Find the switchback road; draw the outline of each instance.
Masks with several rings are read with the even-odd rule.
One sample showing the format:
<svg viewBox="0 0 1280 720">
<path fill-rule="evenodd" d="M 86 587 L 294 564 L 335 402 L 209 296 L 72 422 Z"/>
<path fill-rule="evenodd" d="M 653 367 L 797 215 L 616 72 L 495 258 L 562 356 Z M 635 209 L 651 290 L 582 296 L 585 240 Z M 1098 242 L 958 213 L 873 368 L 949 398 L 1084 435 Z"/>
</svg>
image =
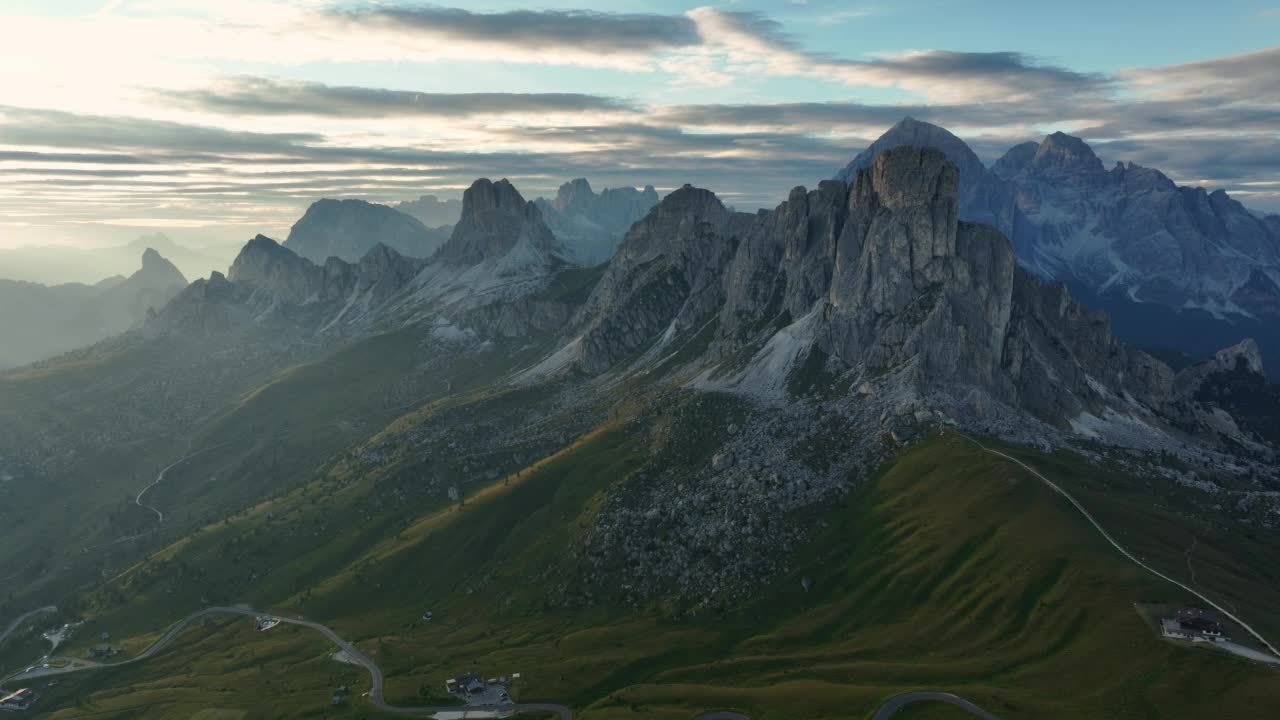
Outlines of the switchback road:
<svg viewBox="0 0 1280 720">
<path fill-rule="evenodd" d="M 54 606 L 46 606 L 48 607 L 39 608 L 26 613 L 20 616 L 11 623 L 0 635 L 0 645 L 27 620 L 35 616 L 42 614 L 56 612 L 57 608 Z"/>
<path fill-rule="evenodd" d="M 384 677 L 380 667 L 370 658 L 327 626 L 314 622 L 244 607 L 219 606 L 206 608 L 189 615 L 173 625 L 159 638 L 134 658 L 116 663 L 102 663 L 77 659 L 61 658 L 69 663 L 63 667 L 38 667 L 3 678 L 2 682 L 21 681 L 111 667 L 118 667 L 139 663 L 150 658 L 170 644 L 180 633 L 198 619 L 215 614 L 226 614 L 253 617 L 264 615 L 278 617 L 282 624 L 296 625 L 319 632 L 340 648 L 351 662 L 363 666 L 371 675 L 370 701 L 379 709 L 390 713 L 423 715 L 441 712 L 459 712 L 463 710 L 496 711 L 521 713 L 538 711 L 558 713 L 562 720 L 572 720 L 572 711 L 564 705 L 533 703 L 521 703 L 498 706 L 437 706 L 405 707 L 389 705 L 383 697 Z M 24 616 L 15 622 L 15 626 L 28 616 L 44 610 L 37 610 Z M 54 662 L 60 658 L 49 658 Z"/>
</svg>

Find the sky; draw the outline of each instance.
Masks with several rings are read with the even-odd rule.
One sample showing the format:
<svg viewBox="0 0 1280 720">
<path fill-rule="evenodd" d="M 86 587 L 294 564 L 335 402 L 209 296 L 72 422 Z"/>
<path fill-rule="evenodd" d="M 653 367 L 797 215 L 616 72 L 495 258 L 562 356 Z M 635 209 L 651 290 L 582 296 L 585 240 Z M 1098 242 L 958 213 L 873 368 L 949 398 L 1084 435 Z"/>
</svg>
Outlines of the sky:
<svg viewBox="0 0 1280 720">
<path fill-rule="evenodd" d="M 4 0 L 0 16 L 0 248 L 30 244 L 109 245 L 159 230 L 195 244 L 242 240 L 261 232 L 282 238 L 309 203 L 324 197 L 356 197 L 387 204 L 428 194 L 457 198 L 476 177 L 508 177 L 527 198 L 552 195 L 561 182 L 584 176 L 597 188 L 652 184 L 663 193 L 688 182 L 710 189 L 739 210 L 775 206 L 791 188 L 828 178 L 892 124 L 907 115 L 942 125 L 963 138 L 990 164 L 1012 145 L 1059 130 L 1084 137 L 1106 163 L 1129 161 L 1160 169 L 1181 184 L 1224 189 L 1251 208 L 1280 212 L 1280 4 L 1276 0 L 1015 2 L 1011 0 L 645 2 L 622 0 L 606 3 L 476 1 L 434 4 L 397 0 Z"/>
</svg>

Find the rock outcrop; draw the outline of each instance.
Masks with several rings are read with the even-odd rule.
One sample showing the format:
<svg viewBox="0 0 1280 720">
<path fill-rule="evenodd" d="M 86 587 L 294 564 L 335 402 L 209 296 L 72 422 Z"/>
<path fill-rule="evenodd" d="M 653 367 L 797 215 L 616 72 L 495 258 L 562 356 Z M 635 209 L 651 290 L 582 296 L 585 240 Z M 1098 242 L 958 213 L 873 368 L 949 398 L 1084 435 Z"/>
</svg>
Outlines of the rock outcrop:
<svg viewBox="0 0 1280 720">
<path fill-rule="evenodd" d="M 429 259 L 408 257 L 386 244 L 376 243 L 355 263 L 331 256 L 319 264 L 260 234 L 243 247 L 225 279 L 219 274 L 193 285 L 170 312 L 162 313 L 149 327 L 153 333 L 184 332 L 223 332 L 246 325 L 276 329 L 284 337 L 348 336 L 374 333 L 418 321 L 474 329 L 488 336 L 520 336 L 531 329 L 562 326 L 570 311 L 564 301 L 533 298 L 566 263 L 558 256 L 558 245 L 533 204 L 525 202 L 508 181 L 478 180 L 465 194 L 464 211 L 447 244 Z"/>
<path fill-rule="evenodd" d="M 960 219 L 993 225 L 1010 239 L 1020 263 L 1043 278 L 1065 282 L 1091 304 L 1115 314 L 1118 334 L 1129 341 L 1153 347 L 1175 348 L 1199 356 L 1247 336 L 1257 335 L 1264 348 L 1280 347 L 1280 331 L 1268 329 L 1280 315 L 1280 219 L 1254 215 L 1222 191 L 1179 186 L 1159 171 L 1123 162 L 1108 171 L 1084 140 L 1058 132 L 1038 142 L 1015 145 L 988 170 L 962 141 L 941 128 L 908 118 L 889 130 L 839 174 L 843 179 L 887 148 L 908 144 L 937 147 L 960 169 Z"/>
<path fill-rule="evenodd" d="M 474 182 L 464 193 L 462 214 L 449 239 L 440 249 L 433 259 L 451 266 L 472 266 L 487 260 L 496 260 L 518 249 L 532 261 L 538 256 L 550 257 L 560 252 L 560 247 L 535 203 L 527 202 L 506 178 L 494 183 L 487 179 L 481 179 Z"/>
<path fill-rule="evenodd" d="M 581 311 L 583 330 L 579 353 L 582 366 L 590 372 L 600 372 L 657 338 L 669 325 L 683 331 L 705 321 L 723 303 L 724 291 L 721 275 L 732 254 L 735 241 L 748 228 L 751 217 L 729 211 L 713 193 L 687 185 L 669 195 L 627 234 L 626 239 Z"/>
<path fill-rule="evenodd" d="M 1209 358 L 1188 367 L 1179 372 L 1175 379 L 1176 394 L 1182 399 L 1193 398 L 1207 380 L 1217 374 L 1238 371 L 1264 375 L 1262 354 L 1257 342 L 1252 339 L 1247 339 L 1239 343 L 1219 351 Z"/>
<path fill-rule="evenodd" d="M 383 244 L 408 257 L 427 258 L 445 241 L 444 233 L 428 228 L 416 218 L 387 206 L 354 199 L 324 199 L 312 204 L 292 228 L 284 246 L 316 264 L 323 264 L 330 256 L 349 262 L 357 262 L 378 244 Z"/>
<path fill-rule="evenodd" d="M 857 170 L 871 167 L 876 157 L 884 151 L 901 146 L 932 147 L 941 151 L 959 170 L 959 196 L 963 219 L 992 225 L 1004 231 L 1012 221 L 1013 203 L 1007 189 L 997 176 L 987 169 L 975 153 L 962 140 L 943 128 L 908 117 L 897 123 L 867 148 L 860 153 L 838 174 L 836 178 L 851 184 Z"/>
<path fill-rule="evenodd" d="M 324 273 L 317 264 L 260 233 L 247 243 L 229 269 L 227 280 L 251 288 L 268 302 L 299 305 L 318 297 Z"/>
<path fill-rule="evenodd" d="M 205 334 L 232 331 L 239 325 L 252 324 L 270 326 L 290 335 L 307 335 L 322 332 L 344 333 L 371 329 L 393 319 L 385 312 L 406 292 L 427 261 L 406 257 L 379 243 L 355 264 L 331 256 L 320 266 L 267 237 L 260 234 L 245 244 L 226 277 L 219 273 L 193 284 L 148 325 L 151 333 L 186 332 Z"/>
<path fill-rule="evenodd" d="M 686 187 L 666 198 L 631 231 L 578 318 L 578 367 L 600 373 L 648 348 L 715 322 L 702 377 L 719 377 L 721 387 L 783 389 L 803 359 L 817 353 L 831 373 L 869 376 L 893 374 L 922 397 L 940 392 L 1022 409 L 1059 426 L 1081 413 L 1101 411 L 1123 397 L 1155 412 L 1169 400 L 1172 371 L 1144 353 L 1127 349 L 1112 337 L 1106 316 L 1083 308 L 1059 285 L 1049 285 L 1017 267 L 1010 242 L 993 227 L 959 221 L 960 170 L 937 149 L 902 146 L 880 153 L 869 168 L 855 170 L 852 185 L 830 180 L 811 193 L 798 187 L 777 210 L 750 215 L 730 212 L 709 192 Z"/>
</svg>

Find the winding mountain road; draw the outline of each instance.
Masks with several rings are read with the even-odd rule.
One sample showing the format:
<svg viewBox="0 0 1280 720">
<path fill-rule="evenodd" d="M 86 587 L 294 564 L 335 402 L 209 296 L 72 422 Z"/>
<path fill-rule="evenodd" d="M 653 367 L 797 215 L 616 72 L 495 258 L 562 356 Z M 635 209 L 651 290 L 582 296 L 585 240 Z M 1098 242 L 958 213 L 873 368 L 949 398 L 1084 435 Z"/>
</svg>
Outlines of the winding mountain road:
<svg viewBox="0 0 1280 720">
<path fill-rule="evenodd" d="M 35 616 L 48 613 L 57 612 L 56 606 L 46 606 L 28 612 L 20 616 L 10 623 L 10 624 L 0 635 L 0 645 L 27 620 Z"/>
<path fill-rule="evenodd" d="M 158 523 L 164 523 L 164 513 L 157 508 L 143 503 L 142 498 L 151 490 L 162 482 L 170 470 L 185 463 L 195 457 L 231 444 L 231 442 L 225 442 L 193 452 L 163 468 L 157 475 L 154 481 L 138 492 L 135 498 L 136 505 L 155 514 Z"/>
<path fill-rule="evenodd" d="M 1007 459 L 1029 472 L 1071 503 L 1100 534 L 1119 552 L 1135 564 L 1156 576 L 1183 589 L 1230 619 L 1244 629 L 1270 651 L 1272 657 L 1264 662 L 1280 663 L 1280 652 L 1257 631 L 1224 607 L 1190 586 L 1159 571 L 1144 562 L 1120 545 L 1080 502 L 1064 489 L 1022 461 L 1001 451 L 989 448 L 975 438 L 963 433 L 957 433 L 971 442 L 981 450 Z"/>
<path fill-rule="evenodd" d="M 572 720 L 572 711 L 564 705 L 537 703 L 520 703 L 497 706 L 459 706 L 455 705 L 443 706 L 402 707 L 388 704 L 384 698 L 384 676 L 379 666 L 353 644 L 343 639 L 327 626 L 300 618 L 294 618 L 245 607 L 218 606 L 206 608 L 191 614 L 176 623 L 137 656 L 121 662 L 107 663 L 68 658 L 50 658 L 51 661 L 62 660 L 69 662 L 65 667 L 39 667 L 0 678 L 0 682 L 21 681 L 111 667 L 118 667 L 140 663 L 152 657 L 166 647 L 184 630 L 197 620 L 210 615 L 225 614 L 252 617 L 263 615 L 278 617 L 282 624 L 296 625 L 319 632 L 341 649 L 350 662 L 363 666 L 371 675 L 370 701 L 381 711 L 399 714 L 430 714 L 442 712 L 478 711 L 551 712 L 559 714 L 561 720 Z M 41 609 L 27 614 L 15 621 L 14 627 L 27 617 L 45 610 Z"/>
<path fill-rule="evenodd" d="M 565 705 L 546 703 L 520 703 L 501 705 L 396 706 L 387 703 L 384 697 L 384 675 L 377 663 L 330 628 L 319 623 L 240 606 L 214 606 L 192 613 L 173 625 L 141 653 L 130 659 L 114 663 L 103 663 L 75 658 L 48 658 L 51 662 L 61 660 L 67 663 L 64 667 L 37 667 L 0 678 L 0 682 L 23 681 L 111 667 L 120 667 L 140 663 L 156 655 L 173 641 L 194 622 L 204 617 L 221 614 L 248 617 L 267 615 L 278 618 L 282 624 L 296 625 L 321 633 L 342 651 L 350 662 L 364 667 L 371 675 L 370 701 L 380 710 L 395 714 L 420 715 L 469 711 L 521 713 L 530 712 L 549 712 L 557 714 L 561 720 L 573 720 L 573 711 Z M 923 701 L 939 701 L 953 704 L 984 720 L 999 720 L 975 705 L 953 694 L 930 691 L 914 691 L 893 697 L 876 712 L 874 720 L 886 720 L 905 705 Z M 752 720 L 740 712 L 720 710 L 701 714 L 694 720 Z M 16 619 L 0 637 L 0 641 L 27 619 L 39 614 L 56 610 L 52 606 L 31 611 Z"/>
<path fill-rule="evenodd" d="M 1000 719 L 965 699 L 951 693 L 932 691 L 911 691 L 893 697 L 878 709 L 872 720 L 887 720 L 905 706 L 920 702 L 940 702 L 950 704 L 984 720 L 998 720 Z"/>
</svg>

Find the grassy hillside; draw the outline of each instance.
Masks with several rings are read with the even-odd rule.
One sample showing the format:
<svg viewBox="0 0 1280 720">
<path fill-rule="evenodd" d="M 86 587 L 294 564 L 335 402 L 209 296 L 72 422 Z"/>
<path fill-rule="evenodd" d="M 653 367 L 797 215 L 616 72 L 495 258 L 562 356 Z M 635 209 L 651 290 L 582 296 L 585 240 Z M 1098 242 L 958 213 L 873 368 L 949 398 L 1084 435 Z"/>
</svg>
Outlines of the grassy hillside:
<svg viewBox="0 0 1280 720">
<path fill-rule="evenodd" d="M 1280 533 L 1259 524 L 1244 524 L 1222 508 L 1233 501 L 1230 496 L 1221 496 L 1216 503 L 1206 502 L 1203 492 L 1160 479 L 1138 477 L 1124 470 L 1116 459 L 1091 464 L 1070 453 L 1042 454 L 1004 445 L 1001 449 L 1034 465 L 1039 471 L 1074 494 L 1125 547 L 1162 572 L 1196 588 L 1243 617 L 1275 644 L 1280 636 L 1280 567 L 1273 559 L 1280 556 Z M 1255 644 L 1247 634 L 1237 633 L 1240 642 Z"/>
<path fill-rule="evenodd" d="M 0 482 L 0 522 L 6 527 L 0 549 L 0 579 L 17 580 L 0 593 L 0 617 L 49 601 L 71 606 L 78 587 L 119 574 L 139 558 L 191 532 L 309 480 L 347 448 L 368 438 L 401 416 L 440 397 L 490 383 L 537 354 L 536 343 L 512 347 L 501 344 L 462 359 L 411 328 L 354 342 L 310 360 L 268 372 L 272 362 L 286 362 L 287 354 L 244 361 L 226 378 L 208 381 L 218 389 L 202 394 L 172 387 L 173 365 L 195 349 L 149 344 L 82 353 L 45 366 L 0 375 L 0 426 L 22 431 L 0 439 L 0 461 L 13 457 L 5 443 L 11 442 L 49 463 L 45 468 L 18 469 L 14 480 Z M 191 455 L 146 494 L 145 503 L 164 512 L 164 524 L 158 524 L 154 512 L 134 505 L 134 496 L 172 462 Z M 203 377 L 188 377 L 187 383 L 200 384 Z"/>
<path fill-rule="evenodd" d="M 1268 718 L 1280 703 L 1280 674 L 1212 650 L 1179 646 L 1158 639 L 1133 608 L 1141 600 L 1184 601 L 1182 593 L 1122 560 L 1064 501 L 1012 464 L 954 437 L 935 438 L 909 451 L 826 513 L 791 569 L 745 605 L 691 616 L 662 607 L 619 607 L 603 602 L 566 601 L 576 576 L 575 543 L 611 482 L 648 462 L 639 428 L 611 422 L 546 459 L 471 495 L 463 507 L 442 503 L 376 535 L 376 513 L 306 553 L 281 545 L 278 579 L 254 585 L 242 600 L 300 611 L 330 624 L 376 658 L 387 674 L 389 702 L 415 702 L 457 672 L 523 673 L 518 698 L 569 703 L 587 720 L 642 717 L 686 720 L 706 708 L 737 707 L 757 720 L 863 718 L 898 691 L 923 688 L 955 691 L 1005 718 Z M 284 541 L 286 524 L 273 531 L 264 506 L 169 550 L 160 562 L 141 568 L 129 596 L 104 600 L 95 627 L 156 626 L 164 598 L 170 613 L 185 613 L 199 604 L 173 579 L 177 568 L 189 579 L 209 570 L 222 532 L 259 543 Z M 217 692 L 201 682 L 184 683 L 180 699 L 137 688 L 140 669 L 120 669 L 117 675 L 80 675 L 73 685 L 90 702 L 133 703 L 137 717 L 172 718 L 194 704 L 245 710 L 251 718 L 262 688 L 243 694 Z M 173 674 L 199 662 L 215 677 L 243 672 L 242 638 L 192 628 L 203 646 L 180 645 L 165 656 Z M 296 712 L 319 711 L 317 691 L 336 669 L 315 659 L 319 647 L 280 650 L 289 683 L 308 689 Z M 313 496 L 277 500 L 276 513 L 342 511 L 346 496 Z M 918 717 L 948 717 L 946 708 L 913 708 Z M 1082 469 L 1064 463 L 1052 471 L 1077 478 Z M 147 676 L 160 683 L 165 670 L 147 667 Z M 436 612 L 431 623 L 419 619 L 426 607 Z"/>
</svg>

